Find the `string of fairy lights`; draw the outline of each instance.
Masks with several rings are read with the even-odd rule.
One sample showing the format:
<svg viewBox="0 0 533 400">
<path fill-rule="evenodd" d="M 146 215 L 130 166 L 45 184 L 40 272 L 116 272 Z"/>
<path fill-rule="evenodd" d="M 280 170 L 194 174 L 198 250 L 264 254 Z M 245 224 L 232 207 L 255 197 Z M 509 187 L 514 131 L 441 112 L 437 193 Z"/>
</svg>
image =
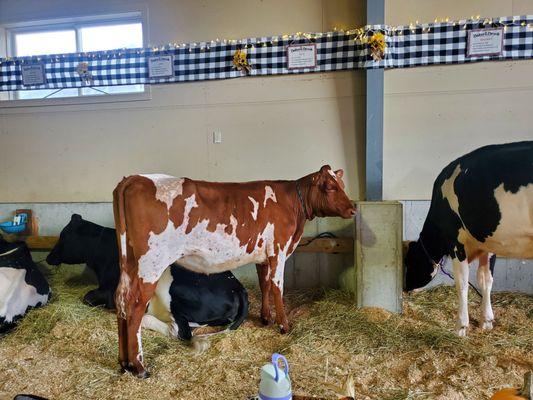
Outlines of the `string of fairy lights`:
<svg viewBox="0 0 533 400">
<path fill-rule="evenodd" d="M 522 27 L 533 31 L 533 25 L 526 16 L 514 17 L 483 18 L 479 15 L 473 16 L 469 19 L 453 20 L 448 17 L 440 18 L 435 18 L 433 23 L 426 23 L 420 24 L 418 20 L 402 26 L 371 25 L 350 29 L 339 29 L 335 28 L 329 32 L 320 33 L 299 32 L 274 36 L 263 39 L 253 38 L 236 39 L 218 38 L 208 41 L 183 43 L 171 42 L 165 45 L 155 46 L 150 46 L 146 48 L 128 49 L 124 48 L 120 49 L 90 52 L 19 57 L 15 58 L 11 57 L 0 58 L 0 66 L 4 63 L 11 64 L 24 64 L 45 61 L 52 63 L 58 63 L 63 62 L 70 58 L 75 57 L 89 61 L 94 60 L 116 59 L 134 54 L 139 55 L 154 55 L 185 52 L 209 52 L 215 46 L 233 46 L 237 49 L 251 49 L 277 45 L 303 41 L 314 42 L 336 35 L 346 35 L 357 44 L 364 46 L 368 38 L 378 32 L 390 38 L 412 33 L 428 34 L 437 29 L 450 25 L 466 31 L 469 27 L 484 28 L 494 28 L 503 27 L 504 31 L 511 27 Z"/>
</svg>

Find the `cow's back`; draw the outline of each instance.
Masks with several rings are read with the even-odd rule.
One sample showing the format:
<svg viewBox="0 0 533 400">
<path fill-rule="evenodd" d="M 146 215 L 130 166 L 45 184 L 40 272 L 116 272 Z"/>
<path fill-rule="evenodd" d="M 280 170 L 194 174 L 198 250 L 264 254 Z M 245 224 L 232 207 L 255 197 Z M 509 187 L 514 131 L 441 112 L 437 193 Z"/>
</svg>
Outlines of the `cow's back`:
<svg viewBox="0 0 533 400">
<path fill-rule="evenodd" d="M 125 178 L 115 190 L 115 209 L 124 209 L 115 216 L 122 255 L 126 245 L 134 244 L 133 252 L 139 256 L 139 276 L 146 282 L 153 282 L 162 272 L 160 265 L 168 265 L 176 261 L 195 272 L 214 273 L 232 269 L 248 263 L 263 263 L 269 257 L 274 255 L 277 247 L 288 249 L 297 227 L 294 212 L 294 200 L 287 189 L 287 181 L 260 181 L 240 183 L 219 183 L 199 181 L 165 175 L 139 175 Z M 136 237 L 126 238 L 128 234 Z"/>
</svg>

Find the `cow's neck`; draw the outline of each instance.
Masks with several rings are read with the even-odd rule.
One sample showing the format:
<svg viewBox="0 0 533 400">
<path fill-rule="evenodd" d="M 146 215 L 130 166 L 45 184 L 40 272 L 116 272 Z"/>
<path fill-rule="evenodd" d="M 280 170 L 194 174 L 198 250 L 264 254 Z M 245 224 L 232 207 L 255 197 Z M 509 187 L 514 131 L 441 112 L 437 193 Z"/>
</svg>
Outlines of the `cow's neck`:
<svg viewBox="0 0 533 400">
<path fill-rule="evenodd" d="M 315 217 L 313 209 L 309 201 L 309 183 L 307 177 L 304 177 L 294 181 L 294 189 L 296 200 L 297 207 L 296 208 L 296 215 L 298 220 L 302 225 L 305 224 L 306 220 L 311 220 Z"/>
<path fill-rule="evenodd" d="M 434 264 L 439 264 L 443 257 L 447 254 L 445 243 L 443 243 L 443 240 L 437 229 L 431 225 L 425 224 L 419 237 L 419 242 L 427 252 L 429 257 Z"/>
</svg>

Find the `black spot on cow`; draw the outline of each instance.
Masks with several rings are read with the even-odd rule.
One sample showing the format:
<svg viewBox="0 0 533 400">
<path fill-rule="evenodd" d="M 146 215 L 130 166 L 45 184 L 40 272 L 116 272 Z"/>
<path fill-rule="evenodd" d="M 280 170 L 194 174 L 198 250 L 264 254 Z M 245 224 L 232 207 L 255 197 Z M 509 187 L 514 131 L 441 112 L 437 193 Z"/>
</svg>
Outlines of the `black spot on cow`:
<svg viewBox="0 0 533 400">
<path fill-rule="evenodd" d="M 115 229 L 107 228 L 85 220 L 79 214 L 73 214 L 70 221 L 61 232 L 59 240 L 47 257 L 46 262 L 51 265 L 68 264 L 85 264 L 95 273 L 98 283 L 98 288 L 90 291 L 84 296 L 84 302 L 91 306 L 103 306 L 109 309 L 114 309 L 114 294 L 119 281 L 118 250 Z"/>
<path fill-rule="evenodd" d="M 174 263 L 171 267 L 172 281 L 169 292 L 171 297 L 170 310 L 179 329 L 179 337 L 184 340 L 191 340 L 192 334 L 188 322 L 193 322 L 201 325 L 218 326 L 229 325 L 230 330 L 236 329 L 241 325 L 248 315 L 249 302 L 246 290 L 234 275 L 229 271 L 208 275 L 192 272 Z"/>
<path fill-rule="evenodd" d="M 405 289 L 410 290 L 424 286 L 431 280 L 434 267 L 442 258 L 448 256 L 464 261 L 467 257 L 464 246 L 458 240 L 459 230 L 464 227 L 476 239 L 482 243 L 495 232 L 501 220 L 501 213 L 493 191 L 503 185 L 504 190 L 511 193 L 517 193 L 521 188 L 533 183 L 533 141 L 520 142 L 482 147 L 457 159 L 444 168 L 434 183 L 430 208 L 418 241 L 410 244 L 405 260 L 406 268 Z M 447 199 L 443 197 L 442 187 L 446 180 L 450 179 L 459 166 L 460 171 L 455 179 L 453 188 L 457 197 L 459 216 L 452 210 Z"/>
</svg>

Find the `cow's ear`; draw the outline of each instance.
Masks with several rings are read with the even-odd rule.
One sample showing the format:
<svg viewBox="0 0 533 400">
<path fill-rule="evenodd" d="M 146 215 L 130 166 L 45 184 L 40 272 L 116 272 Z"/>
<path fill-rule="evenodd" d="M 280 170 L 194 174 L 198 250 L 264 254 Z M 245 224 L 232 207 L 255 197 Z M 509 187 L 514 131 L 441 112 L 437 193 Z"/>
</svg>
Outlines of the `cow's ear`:
<svg viewBox="0 0 533 400">
<path fill-rule="evenodd" d="M 72 214 L 71 219 L 71 221 L 81 221 L 82 219 L 81 215 L 77 214 Z"/>
<path fill-rule="evenodd" d="M 343 169 L 340 169 L 335 171 L 335 174 L 338 179 L 341 179 L 343 177 L 344 173 Z"/>
</svg>

